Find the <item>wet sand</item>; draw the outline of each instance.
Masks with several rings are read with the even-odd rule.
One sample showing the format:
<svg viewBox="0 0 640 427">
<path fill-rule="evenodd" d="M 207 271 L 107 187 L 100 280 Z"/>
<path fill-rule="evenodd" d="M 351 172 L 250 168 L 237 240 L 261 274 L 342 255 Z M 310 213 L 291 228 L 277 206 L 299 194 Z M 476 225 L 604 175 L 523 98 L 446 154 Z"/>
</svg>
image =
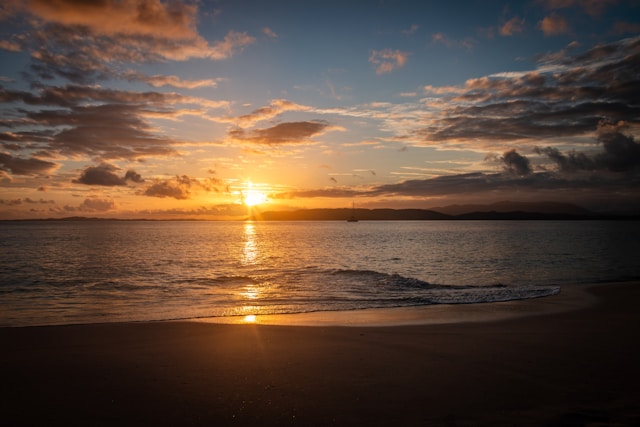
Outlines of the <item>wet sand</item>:
<svg viewBox="0 0 640 427">
<path fill-rule="evenodd" d="M 219 324 L 204 322 L 163 322 L 16 328 L 0 328 L 2 379 L 0 386 L 0 424 L 10 426 L 27 425 L 428 425 L 472 426 L 477 425 L 563 426 L 586 425 L 640 425 L 640 310 L 640 283 L 619 283 L 586 288 L 566 287 L 559 295 L 533 300 L 469 306 L 445 306 L 281 318 L 257 319 L 258 324 Z"/>
</svg>

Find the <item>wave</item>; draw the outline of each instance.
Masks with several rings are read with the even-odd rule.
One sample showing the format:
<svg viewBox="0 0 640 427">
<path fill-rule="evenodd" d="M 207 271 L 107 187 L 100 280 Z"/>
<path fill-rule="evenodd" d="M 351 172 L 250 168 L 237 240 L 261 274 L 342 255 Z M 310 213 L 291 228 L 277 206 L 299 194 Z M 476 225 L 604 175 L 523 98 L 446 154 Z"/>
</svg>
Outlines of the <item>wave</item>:
<svg viewBox="0 0 640 427">
<path fill-rule="evenodd" d="M 189 276 L 170 276 L 142 277 L 137 280 L 106 280 L 81 282 L 71 281 L 65 285 L 59 280 L 34 286 L 4 287 L 0 305 L 8 309 L 4 321 L 0 318 L 0 324 L 40 324 L 65 323 L 64 319 L 74 323 L 162 320 L 185 318 L 236 316 L 254 314 L 290 314 L 323 311 L 338 311 L 440 304 L 473 304 L 533 298 L 557 294 L 561 289 L 557 286 L 514 286 L 499 284 L 484 286 L 455 286 L 435 284 L 413 277 L 367 269 L 330 269 L 311 266 L 297 269 L 278 269 L 244 272 L 207 277 Z M 20 311 L 30 313 L 30 321 Z"/>
</svg>

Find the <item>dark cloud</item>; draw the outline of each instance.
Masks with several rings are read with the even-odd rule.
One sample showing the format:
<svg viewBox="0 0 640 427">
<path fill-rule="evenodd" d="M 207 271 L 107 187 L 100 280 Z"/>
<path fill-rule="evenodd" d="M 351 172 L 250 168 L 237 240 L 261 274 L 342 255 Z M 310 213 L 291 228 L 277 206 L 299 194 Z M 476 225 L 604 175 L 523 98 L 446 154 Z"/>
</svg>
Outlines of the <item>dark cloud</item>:
<svg viewBox="0 0 640 427">
<path fill-rule="evenodd" d="M 501 158 L 504 163 L 506 170 L 516 175 L 522 176 L 529 175 L 532 171 L 529 159 L 526 157 L 519 154 L 514 148 L 505 152 Z"/>
<path fill-rule="evenodd" d="M 78 179 L 71 181 L 74 183 L 89 185 L 112 186 L 122 186 L 126 185 L 128 181 L 139 183 L 144 181 L 141 176 L 141 175 L 132 170 L 128 170 L 123 177 L 119 177 L 116 172 L 120 169 L 115 166 L 107 163 L 103 163 L 97 166 L 88 167 L 83 171 Z"/>
<path fill-rule="evenodd" d="M 137 183 L 145 182 L 141 175 L 133 170 L 128 170 L 125 175 L 124 177 L 125 181 L 128 180 Z"/>
<path fill-rule="evenodd" d="M 598 137 L 598 141 L 604 149 L 604 152 L 600 154 L 596 157 L 596 163 L 600 166 L 614 172 L 640 171 L 640 145 L 635 141 L 633 136 L 622 133 L 613 126 L 604 124 L 600 129 Z"/>
<path fill-rule="evenodd" d="M 99 211 L 101 212 L 111 210 L 116 208 L 116 203 L 112 200 L 108 199 L 92 198 L 86 198 L 80 208 L 84 211 Z"/>
<path fill-rule="evenodd" d="M 431 123 L 416 132 L 429 145 L 443 141 L 496 141 L 580 136 L 592 132 L 603 118 L 613 121 L 637 121 L 640 116 L 640 106 L 637 101 L 637 95 L 640 91 L 640 82 L 637 71 L 640 67 L 640 36 L 608 44 L 598 45 L 581 54 L 569 55 L 565 51 L 539 57 L 540 70 L 523 74 L 507 74 L 468 80 L 462 88 L 426 88 L 435 93 L 448 91 L 451 95 L 443 99 L 441 113 L 433 119 Z"/>
<path fill-rule="evenodd" d="M 591 154 L 573 151 L 564 154 L 555 147 L 536 148 L 535 152 L 546 156 L 556 164 L 560 172 L 571 173 L 582 171 L 605 171 L 617 173 L 635 173 L 640 176 L 640 145 L 635 140 L 633 136 L 625 134 L 621 131 L 621 127 L 607 122 L 602 122 L 599 127 L 597 141 L 602 150 Z"/>
<path fill-rule="evenodd" d="M 584 153 L 572 151 L 568 153 L 563 153 L 555 147 L 548 147 L 544 148 L 536 147 L 534 151 L 539 154 L 543 154 L 556 163 L 559 171 L 571 173 L 583 170 L 586 171 L 594 170 L 596 167 L 594 160 Z"/>
<path fill-rule="evenodd" d="M 104 212 L 118 208 L 116 204 L 112 199 L 91 198 L 87 198 L 78 206 L 73 206 L 65 205 L 64 210 L 68 212 L 85 212 L 89 213 L 100 212 Z"/>
<path fill-rule="evenodd" d="M 0 204 L 11 206 L 15 206 L 25 204 L 55 204 L 55 200 L 46 200 L 44 199 L 34 200 L 28 197 L 26 198 L 20 198 L 8 200 L 0 199 Z"/>
<path fill-rule="evenodd" d="M 269 128 L 249 131 L 242 129 L 235 129 L 230 131 L 229 134 L 234 139 L 241 141 L 267 145 L 289 144 L 302 143 L 306 142 L 312 137 L 323 132 L 329 127 L 329 123 L 325 121 L 305 121 L 301 122 L 291 122 L 281 123 Z"/>
<path fill-rule="evenodd" d="M 33 175 L 44 174 L 52 171 L 59 166 L 55 163 L 32 157 L 26 158 L 16 157 L 9 154 L 0 152 L 0 170 L 8 171 L 16 175 Z"/>
<path fill-rule="evenodd" d="M 28 105 L 42 106 L 42 109 L 29 109 L 15 108 L 12 113 L 16 118 L 0 123 L 0 127 L 10 128 L 11 132 L 0 133 L 0 140 L 6 148 L 8 143 L 15 147 L 44 150 L 68 156 L 87 156 L 104 159 L 126 159 L 133 160 L 151 156 L 169 156 L 178 154 L 172 146 L 178 142 L 157 134 L 149 125 L 144 116 L 152 113 L 158 116 L 170 116 L 175 113 L 171 106 L 176 103 L 190 103 L 199 101 L 191 98 L 173 94 L 166 94 L 155 92 L 130 92 L 85 86 L 70 85 L 61 87 L 42 87 L 36 92 L 32 93 L 0 89 L 0 100 L 7 102 L 20 101 Z"/>
<path fill-rule="evenodd" d="M 217 179 L 211 178 L 201 181 L 195 178 L 192 178 L 186 175 L 176 176 L 167 180 L 155 180 L 142 194 L 153 197 L 168 197 L 180 200 L 189 199 L 194 191 L 200 190 L 208 192 L 213 191 L 219 191 L 215 185 L 221 183 Z"/>
</svg>

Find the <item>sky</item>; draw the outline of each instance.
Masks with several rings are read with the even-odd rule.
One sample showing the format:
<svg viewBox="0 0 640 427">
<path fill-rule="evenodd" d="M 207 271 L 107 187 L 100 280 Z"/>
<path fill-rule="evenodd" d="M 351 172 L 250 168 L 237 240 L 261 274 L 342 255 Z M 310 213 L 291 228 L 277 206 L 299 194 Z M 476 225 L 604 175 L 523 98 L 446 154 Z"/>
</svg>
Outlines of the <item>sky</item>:
<svg viewBox="0 0 640 427">
<path fill-rule="evenodd" d="M 237 219 L 246 217 L 250 203 L 256 211 L 313 208 L 428 208 L 458 204 L 485 204 L 501 201 L 561 201 L 598 211 L 640 212 L 640 0 L 421 1 L 385 0 L 357 1 L 309 1 L 5 0 L 0 7 L 0 219 L 52 218 L 74 216 L 165 219 Z"/>
</svg>

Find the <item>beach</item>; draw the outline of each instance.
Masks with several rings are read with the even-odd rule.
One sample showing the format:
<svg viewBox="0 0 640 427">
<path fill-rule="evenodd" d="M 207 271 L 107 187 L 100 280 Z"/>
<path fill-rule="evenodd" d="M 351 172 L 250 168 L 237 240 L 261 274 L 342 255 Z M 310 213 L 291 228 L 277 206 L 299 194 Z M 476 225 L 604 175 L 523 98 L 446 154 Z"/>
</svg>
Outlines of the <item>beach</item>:
<svg viewBox="0 0 640 427">
<path fill-rule="evenodd" d="M 564 287 L 558 296 L 502 303 L 424 307 L 400 310 L 364 310 L 359 312 L 258 319 L 253 323 L 224 324 L 200 321 L 122 323 L 14 328 L 0 328 L 2 376 L 0 406 L 2 425 L 305 425 L 437 425 L 464 426 L 487 425 L 553 426 L 592 425 L 640 425 L 640 367 L 638 360 L 640 328 L 640 282 L 624 282 L 585 287 Z"/>
</svg>

